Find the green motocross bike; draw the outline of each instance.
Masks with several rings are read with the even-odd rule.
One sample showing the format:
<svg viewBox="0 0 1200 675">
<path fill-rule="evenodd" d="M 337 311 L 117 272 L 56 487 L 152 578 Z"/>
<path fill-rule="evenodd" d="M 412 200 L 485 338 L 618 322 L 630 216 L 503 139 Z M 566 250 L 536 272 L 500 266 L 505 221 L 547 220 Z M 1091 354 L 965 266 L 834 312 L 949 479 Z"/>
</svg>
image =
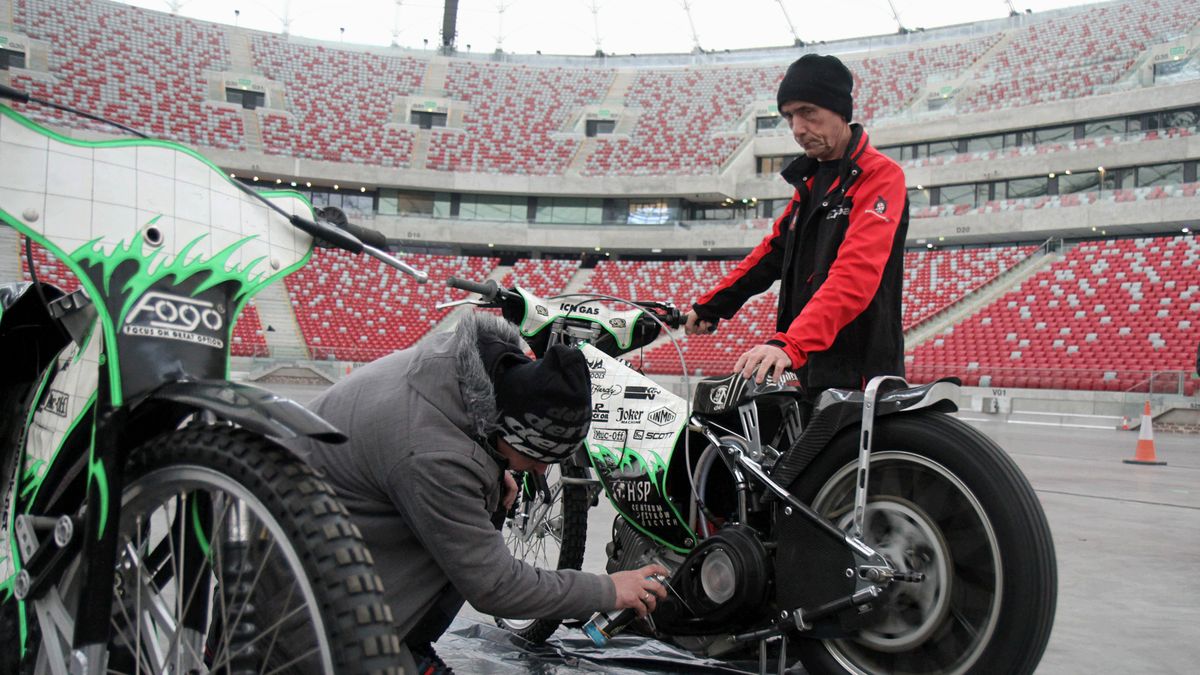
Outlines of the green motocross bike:
<svg viewBox="0 0 1200 675">
<path fill-rule="evenodd" d="M 278 441 L 299 437 L 344 442 L 341 432 L 294 402 L 227 379 L 232 326 L 249 297 L 308 262 L 314 242 L 370 255 L 425 282 L 425 276 L 384 252 L 383 235 L 354 225 L 323 222 L 300 194 L 286 191 L 255 193 L 185 146 L 146 138 L 88 142 L 61 136 L 0 104 L 0 221 L 24 235 L 33 273 L 29 240 L 47 249 L 79 278 L 82 288 L 70 294 L 38 282 L 0 286 L 0 346 L 6 355 L 0 370 L 0 497 L 3 502 L 0 539 L 0 673 L 399 673 L 399 645 L 368 550 L 329 486 Z M 0 97 L 69 110 L 2 86 Z"/>
</svg>

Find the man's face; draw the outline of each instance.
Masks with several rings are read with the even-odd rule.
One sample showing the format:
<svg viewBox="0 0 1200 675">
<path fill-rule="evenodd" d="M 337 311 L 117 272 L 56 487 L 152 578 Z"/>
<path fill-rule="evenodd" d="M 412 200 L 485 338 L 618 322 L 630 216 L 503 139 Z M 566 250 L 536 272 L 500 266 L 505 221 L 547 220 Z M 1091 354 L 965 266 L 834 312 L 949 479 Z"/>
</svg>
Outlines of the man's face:
<svg viewBox="0 0 1200 675">
<path fill-rule="evenodd" d="M 501 438 L 496 441 L 497 448 L 501 454 L 507 459 L 510 469 L 516 471 L 532 471 L 544 475 L 549 465 L 533 459 L 521 453 L 514 448 L 506 441 Z"/>
<path fill-rule="evenodd" d="M 789 125 L 795 140 L 802 146 L 806 155 L 820 161 L 827 161 L 840 158 L 845 151 L 849 136 L 849 127 L 847 122 L 838 114 L 828 109 L 804 101 L 789 101 L 780 108 L 780 112 Z"/>
</svg>

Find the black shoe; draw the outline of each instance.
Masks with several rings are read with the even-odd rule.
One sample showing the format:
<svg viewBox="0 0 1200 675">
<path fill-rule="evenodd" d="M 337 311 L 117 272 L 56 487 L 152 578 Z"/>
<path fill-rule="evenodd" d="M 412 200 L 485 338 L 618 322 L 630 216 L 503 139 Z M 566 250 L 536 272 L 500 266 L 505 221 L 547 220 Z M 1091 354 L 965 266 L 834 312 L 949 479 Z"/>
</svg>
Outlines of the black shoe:
<svg viewBox="0 0 1200 675">
<path fill-rule="evenodd" d="M 453 675 L 453 671 L 437 654 L 431 645 L 417 648 L 409 647 L 414 659 L 417 663 L 417 675 Z"/>
</svg>

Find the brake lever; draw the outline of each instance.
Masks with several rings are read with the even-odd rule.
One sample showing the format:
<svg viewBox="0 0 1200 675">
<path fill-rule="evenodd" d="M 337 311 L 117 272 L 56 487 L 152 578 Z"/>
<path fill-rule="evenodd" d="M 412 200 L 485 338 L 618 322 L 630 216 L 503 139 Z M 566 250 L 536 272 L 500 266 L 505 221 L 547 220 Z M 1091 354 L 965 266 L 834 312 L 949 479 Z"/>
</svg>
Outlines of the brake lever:
<svg viewBox="0 0 1200 675">
<path fill-rule="evenodd" d="M 486 302 L 476 299 L 464 299 L 453 301 L 435 304 L 435 309 L 441 310 L 464 305 L 487 306 L 490 304 Z"/>
</svg>

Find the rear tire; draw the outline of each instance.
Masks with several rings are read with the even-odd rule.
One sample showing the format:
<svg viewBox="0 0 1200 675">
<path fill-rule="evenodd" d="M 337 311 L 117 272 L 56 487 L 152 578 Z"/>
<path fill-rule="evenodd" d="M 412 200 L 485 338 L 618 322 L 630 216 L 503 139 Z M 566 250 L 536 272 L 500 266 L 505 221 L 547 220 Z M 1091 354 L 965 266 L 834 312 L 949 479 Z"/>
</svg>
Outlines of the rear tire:
<svg viewBox="0 0 1200 675">
<path fill-rule="evenodd" d="M 536 492 L 521 488 L 512 515 L 505 520 L 503 531 L 506 543 L 514 557 L 529 564 L 546 569 L 582 569 L 587 535 L 588 488 L 582 484 L 564 485 L 559 478 L 563 476 L 576 479 L 590 478 L 588 469 L 568 463 L 550 465 L 546 475 L 552 497 L 547 509 Z M 561 619 L 531 619 L 523 620 L 495 617 L 496 624 L 533 643 L 541 643 L 551 636 L 561 623 Z"/>
<path fill-rule="evenodd" d="M 1056 607 L 1057 579 L 1054 545 L 1045 516 L 1034 490 L 1007 454 L 987 437 L 957 419 L 939 413 L 927 412 L 880 417 L 875 426 L 863 539 L 902 570 L 925 572 L 925 582 L 892 584 L 875 610 L 878 620 L 848 639 L 801 639 L 799 648 L 802 663 L 813 675 L 897 673 L 921 674 L 996 673 L 1023 675 L 1034 672 L 1049 640 Z M 851 528 L 859 435 L 850 432 L 837 438 L 796 481 L 792 492 L 843 528 Z"/>
</svg>

